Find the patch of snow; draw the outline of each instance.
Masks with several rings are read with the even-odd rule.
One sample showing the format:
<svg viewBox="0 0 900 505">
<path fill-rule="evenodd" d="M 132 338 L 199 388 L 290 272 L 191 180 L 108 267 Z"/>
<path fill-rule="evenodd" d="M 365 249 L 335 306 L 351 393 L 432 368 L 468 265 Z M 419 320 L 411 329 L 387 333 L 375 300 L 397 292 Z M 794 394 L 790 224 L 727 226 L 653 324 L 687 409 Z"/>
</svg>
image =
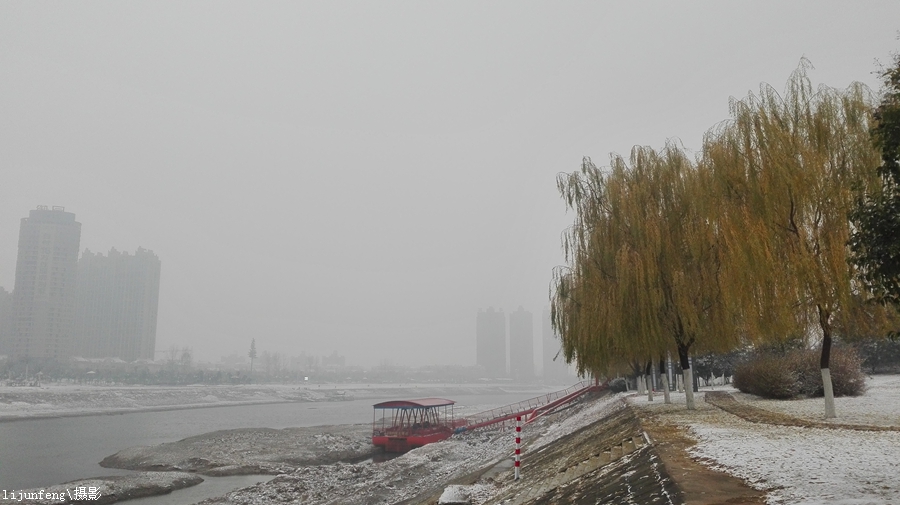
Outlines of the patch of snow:
<svg viewBox="0 0 900 505">
<path fill-rule="evenodd" d="M 469 489 L 470 486 L 458 485 L 452 485 L 447 487 L 438 499 L 438 505 L 453 504 L 467 504 L 471 503 L 471 499 Z"/>
<path fill-rule="evenodd" d="M 900 480 L 897 475 L 900 435 L 899 431 L 863 431 L 828 428 L 804 428 L 752 423 L 718 409 L 702 400 L 704 388 L 697 396 L 697 411 L 686 411 L 683 393 L 672 393 L 673 405 L 647 401 L 646 397 L 632 395 L 626 400 L 633 406 L 654 410 L 666 420 L 684 426 L 698 440 L 690 453 L 701 462 L 739 477 L 755 488 L 767 491 L 767 502 L 772 505 L 808 505 L 825 503 L 844 505 L 887 505 L 900 503 Z M 870 377 L 865 396 L 837 399 L 838 415 L 836 423 L 900 427 L 900 375 Z M 729 387 L 718 387 L 713 390 L 729 392 L 740 401 L 775 412 L 818 421 L 823 421 L 824 405 L 822 398 L 799 400 L 764 400 L 751 395 L 744 395 Z"/>
<path fill-rule="evenodd" d="M 887 504 L 900 502 L 900 482 L 897 478 L 897 456 L 900 452 L 900 432 L 868 432 L 848 430 L 788 427 L 747 422 L 722 413 L 714 425 L 705 420 L 689 427 L 699 442 L 691 451 L 694 456 L 707 460 L 760 489 L 770 490 L 767 499 L 770 504 L 852 503 Z"/>
<path fill-rule="evenodd" d="M 881 426 L 900 426 L 900 375 L 878 375 L 866 379 L 867 392 L 859 397 L 840 397 L 835 399 L 837 417 L 832 419 L 824 419 L 824 398 L 816 398 L 789 400 L 771 400 L 730 390 L 738 400 L 760 408 L 810 420 L 840 424 L 859 424 Z"/>
<path fill-rule="evenodd" d="M 624 407 L 623 400 L 627 396 L 623 393 L 606 396 L 572 412 L 561 421 L 553 423 L 541 434 L 539 439 L 529 448 L 533 450 L 542 447 L 562 437 L 580 429 Z M 522 430 L 527 432 L 528 426 Z"/>
</svg>

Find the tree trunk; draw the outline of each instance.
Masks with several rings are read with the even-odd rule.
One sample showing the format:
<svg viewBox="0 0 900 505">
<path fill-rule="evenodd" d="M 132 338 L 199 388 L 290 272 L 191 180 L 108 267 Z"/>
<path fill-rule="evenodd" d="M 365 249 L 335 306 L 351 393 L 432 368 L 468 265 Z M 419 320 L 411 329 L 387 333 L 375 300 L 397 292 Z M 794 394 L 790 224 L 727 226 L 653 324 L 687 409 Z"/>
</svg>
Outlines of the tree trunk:
<svg viewBox="0 0 900 505">
<path fill-rule="evenodd" d="M 836 417 L 833 387 L 830 374 L 830 354 L 832 343 L 830 320 L 830 313 L 818 305 L 819 320 L 823 333 L 822 349 L 821 353 L 820 366 L 823 383 L 823 387 L 825 404 L 825 419 Z"/>
<path fill-rule="evenodd" d="M 694 392 L 692 387 L 693 383 L 693 379 L 688 352 L 688 347 L 680 344 L 678 346 L 679 357 L 683 373 L 683 380 L 686 399 L 687 410 L 695 410 L 694 396 Z"/>
<path fill-rule="evenodd" d="M 652 371 L 653 373 L 652 361 L 648 361 L 646 367 L 647 387 L 648 401 L 654 401 L 653 394 L 653 378 Z"/>
<path fill-rule="evenodd" d="M 664 403 L 667 404 L 671 403 L 670 395 L 668 378 L 668 374 L 666 368 L 666 359 L 661 359 L 659 363 L 659 369 L 660 375 L 662 379 L 664 398 Z"/>
</svg>

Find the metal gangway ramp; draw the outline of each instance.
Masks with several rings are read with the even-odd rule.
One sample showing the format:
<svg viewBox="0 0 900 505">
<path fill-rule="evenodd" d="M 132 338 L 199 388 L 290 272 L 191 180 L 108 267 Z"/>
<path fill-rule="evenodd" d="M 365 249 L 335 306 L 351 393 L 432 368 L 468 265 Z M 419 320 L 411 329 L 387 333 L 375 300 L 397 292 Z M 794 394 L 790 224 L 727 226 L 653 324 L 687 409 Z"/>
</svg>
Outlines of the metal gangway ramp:
<svg viewBox="0 0 900 505">
<path fill-rule="evenodd" d="M 466 418 L 466 425 L 456 429 L 456 433 L 476 429 L 511 420 L 521 417 L 524 422 L 528 423 L 547 413 L 551 412 L 557 408 L 574 400 L 582 395 L 591 391 L 603 390 L 607 387 L 607 383 L 599 384 L 588 381 L 581 381 L 565 389 L 478 413 Z"/>
</svg>

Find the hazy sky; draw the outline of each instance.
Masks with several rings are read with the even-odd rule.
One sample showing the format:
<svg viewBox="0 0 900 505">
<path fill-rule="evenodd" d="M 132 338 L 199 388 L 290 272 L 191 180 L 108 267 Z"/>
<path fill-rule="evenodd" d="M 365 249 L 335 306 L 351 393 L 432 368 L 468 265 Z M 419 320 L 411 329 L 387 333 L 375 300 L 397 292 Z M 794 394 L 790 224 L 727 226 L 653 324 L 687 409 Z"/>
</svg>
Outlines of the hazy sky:
<svg viewBox="0 0 900 505">
<path fill-rule="evenodd" d="M 259 349 L 289 354 L 343 352 L 350 363 L 475 364 L 475 311 L 492 305 L 511 312 L 521 305 L 533 312 L 538 335 L 553 267 L 561 263 L 560 235 L 571 220 L 557 194 L 555 174 L 576 170 L 585 155 L 604 165 L 610 152 L 628 153 L 635 143 L 659 147 L 672 136 L 696 150 L 704 131 L 728 117 L 728 96 L 742 97 L 765 81 L 781 89 L 803 55 L 813 61 L 813 81 L 843 88 L 855 79 L 876 87 L 876 59 L 886 63 L 900 47 L 900 2 L 545 2 L 4 2 L 0 3 L 0 286 L 13 289 L 19 221 L 38 205 L 62 205 L 82 223 L 81 248 L 95 251 L 152 249 L 162 261 L 157 349 L 191 346 L 202 360 L 247 351 L 253 337 Z"/>
</svg>

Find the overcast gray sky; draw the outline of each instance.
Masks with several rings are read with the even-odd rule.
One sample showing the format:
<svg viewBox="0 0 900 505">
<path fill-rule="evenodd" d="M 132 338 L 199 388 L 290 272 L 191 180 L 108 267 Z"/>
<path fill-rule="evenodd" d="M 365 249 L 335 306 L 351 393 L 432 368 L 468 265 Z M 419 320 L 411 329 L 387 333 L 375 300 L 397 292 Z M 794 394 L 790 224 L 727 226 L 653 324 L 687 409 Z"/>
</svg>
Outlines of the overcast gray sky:
<svg viewBox="0 0 900 505">
<path fill-rule="evenodd" d="M 459 2 L 153 2 L 0 2 L 0 286 L 13 289 L 19 221 L 38 205 L 64 205 L 82 224 L 81 248 L 95 251 L 152 249 L 163 261 L 156 349 L 191 346 L 202 360 L 247 351 L 253 337 L 260 351 L 344 353 L 350 363 L 475 364 L 475 311 L 492 305 L 511 312 L 521 305 L 534 312 L 537 333 L 553 267 L 561 263 L 560 234 L 571 221 L 554 186 L 557 172 L 577 170 L 584 155 L 604 164 L 610 152 L 628 153 L 635 143 L 660 147 L 671 136 L 697 150 L 704 130 L 727 118 L 728 96 L 742 97 L 765 81 L 780 89 L 804 55 L 814 63 L 813 81 L 843 88 L 855 79 L 876 87 L 876 58 L 886 63 L 899 47 L 900 2 Z"/>
</svg>

